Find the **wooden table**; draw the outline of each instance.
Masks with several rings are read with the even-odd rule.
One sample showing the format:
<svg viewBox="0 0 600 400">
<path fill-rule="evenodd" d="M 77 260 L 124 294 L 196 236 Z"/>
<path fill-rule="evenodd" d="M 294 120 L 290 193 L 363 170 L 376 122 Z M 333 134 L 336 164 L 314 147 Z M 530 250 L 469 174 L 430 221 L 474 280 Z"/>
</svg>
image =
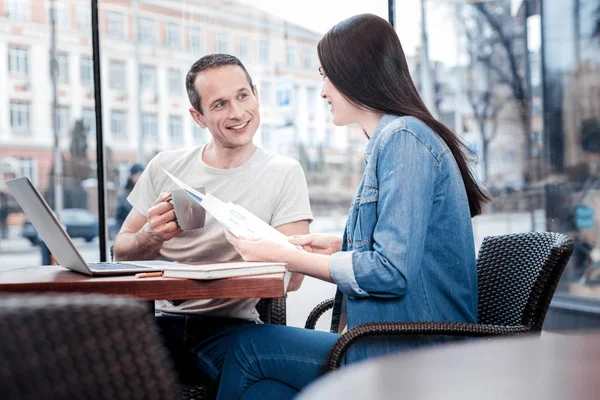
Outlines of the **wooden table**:
<svg viewBox="0 0 600 400">
<path fill-rule="evenodd" d="M 284 274 L 273 274 L 204 281 L 160 277 L 150 278 L 138 278 L 134 276 L 92 277 L 74 272 L 59 266 L 38 266 L 12 269 L 0 272 L 0 293 L 45 293 L 49 292 L 64 293 L 90 293 L 133 296 L 145 300 L 172 300 L 235 298 L 276 298 L 284 296 Z"/>
<path fill-rule="evenodd" d="M 450 345 L 375 359 L 344 368 L 317 381 L 300 394 L 297 400 L 362 399 L 460 400 L 529 400 L 533 399 L 548 400 L 576 399 L 581 400 L 600 399 L 600 333 L 573 336 L 529 337 L 490 340 Z"/>
</svg>

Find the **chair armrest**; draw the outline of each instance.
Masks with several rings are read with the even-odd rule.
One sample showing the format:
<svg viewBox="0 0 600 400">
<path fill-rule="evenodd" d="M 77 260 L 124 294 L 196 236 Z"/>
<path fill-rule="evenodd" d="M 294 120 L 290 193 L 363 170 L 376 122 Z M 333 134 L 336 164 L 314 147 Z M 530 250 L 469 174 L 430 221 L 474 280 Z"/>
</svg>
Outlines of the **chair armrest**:
<svg viewBox="0 0 600 400">
<path fill-rule="evenodd" d="M 461 323 L 439 322 L 404 322 L 391 323 L 380 322 L 376 323 L 368 323 L 357 326 L 349 330 L 338 339 L 331 351 L 328 361 L 327 367 L 330 372 L 339 368 L 342 358 L 350 346 L 362 338 L 370 336 L 393 335 L 402 335 L 411 336 L 422 335 L 476 337 L 503 336 L 524 334 L 532 332 L 531 328 L 524 326 L 501 326 Z"/>
<path fill-rule="evenodd" d="M 320 317 L 327 311 L 333 307 L 334 303 L 334 299 L 332 298 L 322 302 L 315 307 L 310 313 L 305 324 L 305 329 L 309 329 L 314 330 L 317 322 Z"/>
</svg>

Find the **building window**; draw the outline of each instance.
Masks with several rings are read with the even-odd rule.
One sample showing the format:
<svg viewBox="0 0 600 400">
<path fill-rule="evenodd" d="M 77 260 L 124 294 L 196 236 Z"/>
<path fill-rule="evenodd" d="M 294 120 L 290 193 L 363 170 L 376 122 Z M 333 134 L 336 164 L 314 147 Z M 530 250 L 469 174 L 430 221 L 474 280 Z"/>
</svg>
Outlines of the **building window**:
<svg viewBox="0 0 600 400">
<path fill-rule="evenodd" d="M 261 124 L 261 140 L 263 145 L 267 147 L 270 147 L 272 138 L 272 130 L 270 125 L 265 124 Z"/>
<path fill-rule="evenodd" d="M 181 93 L 182 85 L 181 75 L 180 70 L 174 69 L 169 69 L 168 73 L 168 77 L 169 93 L 174 94 L 179 94 Z"/>
<path fill-rule="evenodd" d="M 87 85 L 91 84 L 93 81 L 93 62 L 92 57 L 82 56 L 80 60 L 80 79 L 82 84 Z"/>
<path fill-rule="evenodd" d="M 14 47 L 10 46 L 8 51 L 9 53 L 9 73 L 13 75 L 17 75 L 28 76 L 28 49 L 21 47 Z"/>
<path fill-rule="evenodd" d="M 157 114 L 143 113 L 142 116 L 142 137 L 147 139 L 158 140 L 158 125 Z"/>
<path fill-rule="evenodd" d="M 303 54 L 303 58 L 302 65 L 303 63 L 303 68 L 307 70 L 311 70 L 313 68 L 312 57 L 313 54 L 311 49 L 307 48 L 305 48 Z"/>
<path fill-rule="evenodd" d="M 219 32 L 218 34 L 217 32 L 216 43 L 216 53 L 229 53 L 229 51 L 228 34 L 224 32 Z"/>
<path fill-rule="evenodd" d="M 18 171 L 19 176 L 28 176 L 34 185 L 37 184 L 37 175 L 36 160 L 31 157 L 18 157 Z"/>
<path fill-rule="evenodd" d="M 261 64 L 269 64 L 269 57 L 270 59 L 269 50 L 269 44 L 267 40 L 263 39 L 262 38 L 259 42 L 259 60 Z"/>
<path fill-rule="evenodd" d="M 311 120 L 315 118 L 318 98 L 317 97 L 317 88 L 313 87 L 309 87 L 308 89 L 307 87 L 307 106 L 308 116 Z"/>
<path fill-rule="evenodd" d="M 170 116 L 169 119 L 169 138 L 173 140 L 179 140 L 179 141 L 183 138 L 182 119 L 181 117 L 175 116 Z"/>
<path fill-rule="evenodd" d="M 87 109 L 83 109 L 82 116 L 82 121 L 84 128 L 84 130 L 87 134 L 95 136 L 96 132 L 95 110 L 86 108 Z"/>
<path fill-rule="evenodd" d="M 69 130 L 69 108 L 65 106 L 58 106 L 55 112 L 57 131 L 59 135 L 66 136 Z"/>
<path fill-rule="evenodd" d="M 108 26 L 107 33 L 108 31 L 108 36 L 119 39 L 124 39 L 125 35 L 125 18 L 123 13 L 112 11 L 108 11 Z"/>
<path fill-rule="evenodd" d="M 89 31 L 91 30 L 91 9 L 90 4 L 86 4 L 88 5 L 80 5 L 78 9 L 78 25 L 80 30 Z"/>
<path fill-rule="evenodd" d="M 203 33 L 201 28 L 195 27 L 189 27 L 189 46 L 190 50 L 199 55 L 203 54 L 204 50 Z"/>
<path fill-rule="evenodd" d="M 121 89 L 121 90 L 125 89 L 125 63 L 118 61 L 111 61 L 109 67 L 109 74 L 110 78 L 109 83 L 111 89 Z"/>
<path fill-rule="evenodd" d="M 291 45 L 290 44 L 287 48 L 287 55 L 286 60 L 288 68 L 289 67 L 295 67 L 295 47 Z"/>
<path fill-rule="evenodd" d="M 111 111 L 111 131 L 113 138 L 126 138 L 126 129 L 125 131 L 126 123 L 126 113 L 122 111 Z"/>
<path fill-rule="evenodd" d="M 60 2 L 56 1 L 54 4 L 54 10 L 55 22 L 57 29 L 65 29 L 70 28 L 69 9 L 67 4 Z M 48 23 L 51 24 L 52 18 L 52 8 L 48 7 Z"/>
<path fill-rule="evenodd" d="M 181 46 L 180 25 L 174 22 L 167 22 L 165 25 L 165 37 L 166 45 L 170 47 L 176 47 L 176 48 Z"/>
<path fill-rule="evenodd" d="M 152 66 L 142 66 L 140 69 L 140 92 L 155 92 L 157 85 L 156 72 L 156 68 Z"/>
<path fill-rule="evenodd" d="M 238 42 L 237 57 L 243 61 L 244 62 L 250 62 L 250 42 L 248 38 L 246 37 L 238 37 Z"/>
<path fill-rule="evenodd" d="M 15 21 L 28 21 L 30 18 L 30 13 L 31 7 L 30 0 L 8 0 L 5 3 L 5 14 L 10 20 Z"/>
<path fill-rule="evenodd" d="M 29 133 L 30 129 L 30 105 L 28 102 L 20 101 L 10 101 L 10 122 L 12 131 L 16 133 Z"/>
<path fill-rule="evenodd" d="M 140 17 L 138 20 L 138 39 L 140 43 L 149 44 L 155 44 L 157 36 L 156 33 L 156 24 L 155 20 L 150 18 L 144 17 Z"/>
<path fill-rule="evenodd" d="M 195 122 L 192 127 L 192 135 L 196 143 L 203 143 L 206 141 L 207 137 L 206 129 L 202 128 L 198 125 Z"/>
<path fill-rule="evenodd" d="M 272 84 L 269 82 L 262 82 L 259 87 L 259 99 L 261 104 L 267 106 L 271 106 L 272 104 Z"/>
<path fill-rule="evenodd" d="M 56 77 L 58 82 L 63 83 L 68 83 L 68 78 L 69 70 L 68 65 L 69 61 L 67 56 L 69 55 L 60 53 L 56 55 Z"/>
</svg>

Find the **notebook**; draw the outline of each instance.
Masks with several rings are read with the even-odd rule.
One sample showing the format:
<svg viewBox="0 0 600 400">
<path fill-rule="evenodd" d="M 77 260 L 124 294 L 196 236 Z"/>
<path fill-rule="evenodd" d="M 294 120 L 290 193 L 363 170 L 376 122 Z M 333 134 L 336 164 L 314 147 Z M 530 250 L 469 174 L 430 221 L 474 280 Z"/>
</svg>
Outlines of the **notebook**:
<svg viewBox="0 0 600 400">
<path fill-rule="evenodd" d="M 163 271 L 163 277 L 174 278 L 180 278 L 200 280 L 208 280 L 237 277 L 278 273 L 282 273 L 286 272 L 286 263 L 258 262 L 230 262 L 228 263 L 221 263 L 197 265 L 182 264 L 181 268 L 171 266 Z"/>
</svg>

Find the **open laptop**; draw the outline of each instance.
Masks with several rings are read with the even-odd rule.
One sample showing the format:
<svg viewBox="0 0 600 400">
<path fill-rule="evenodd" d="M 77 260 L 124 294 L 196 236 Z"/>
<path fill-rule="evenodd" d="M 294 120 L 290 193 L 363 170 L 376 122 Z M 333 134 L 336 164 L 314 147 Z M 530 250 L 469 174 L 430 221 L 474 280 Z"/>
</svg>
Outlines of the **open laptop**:
<svg viewBox="0 0 600 400">
<path fill-rule="evenodd" d="M 144 272 L 162 271 L 170 265 L 181 265 L 173 262 L 161 261 L 106 262 L 94 263 L 86 263 L 76 248 L 71 239 L 46 202 L 27 176 L 23 176 L 6 182 L 18 203 L 61 266 L 86 275 L 102 276 L 134 274 Z"/>
</svg>

